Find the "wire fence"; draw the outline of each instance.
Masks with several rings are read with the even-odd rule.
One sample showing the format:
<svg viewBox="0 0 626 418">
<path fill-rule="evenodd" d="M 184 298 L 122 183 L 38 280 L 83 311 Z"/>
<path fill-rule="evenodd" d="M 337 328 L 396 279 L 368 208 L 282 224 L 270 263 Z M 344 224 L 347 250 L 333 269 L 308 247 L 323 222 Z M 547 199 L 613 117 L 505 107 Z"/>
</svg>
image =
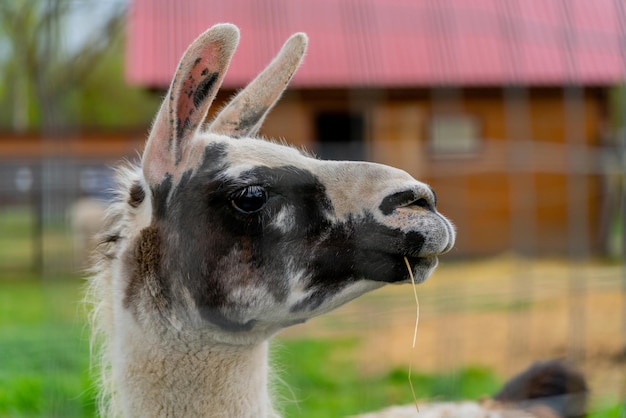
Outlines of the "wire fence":
<svg viewBox="0 0 626 418">
<path fill-rule="evenodd" d="M 502 138 L 484 138 L 467 111 L 473 93 L 461 86 L 447 83 L 445 75 L 453 71 L 459 45 L 449 45 L 437 65 L 442 75 L 440 84 L 421 89 L 419 94 L 428 98 L 428 114 L 447 116 L 448 127 L 421 126 L 423 151 L 453 148 L 468 152 L 464 158 L 430 158 L 425 176 L 445 191 L 441 205 L 451 210 L 464 249 L 488 235 L 500 236 L 498 246 L 480 251 L 481 257 L 452 252 L 434 277 L 420 288 L 421 320 L 417 352 L 406 354 L 412 332 L 414 306 L 406 290 L 391 289 L 356 301 L 330 316 L 300 328 L 303 332 L 338 335 L 353 331 L 374 347 L 368 358 L 383 357 L 400 364 L 415 355 L 415 364 L 441 371 L 469 363 L 486 365 L 508 375 L 534 359 L 560 355 L 580 363 L 593 379 L 592 384 L 608 395 L 626 399 L 626 134 L 607 119 L 590 123 L 588 86 L 575 83 L 582 64 L 571 59 L 573 48 L 603 48 L 592 39 L 579 39 L 572 31 L 572 12 L 567 1 L 557 2 L 562 23 L 563 60 L 570 78 L 558 87 L 525 86 L 518 69 L 531 66 L 522 52 L 511 48 L 502 59 L 511 76 L 507 85 L 489 88 L 498 92 L 499 101 L 493 117 L 504 127 Z M 80 274 L 93 232 L 99 228 L 113 182 L 112 159 L 82 159 L 72 155 L 50 158 L 15 158 L 5 154 L 0 157 L 0 231 L 0 275 L 17 276 L 27 270 L 50 280 Z M 513 45 L 524 29 L 516 23 L 521 2 L 498 2 L 498 35 Z M 433 37 L 461 30 L 435 2 L 431 1 Z M 485 199 L 485 183 L 474 184 L 478 176 L 490 176 L 492 182 L 505 182 L 504 197 L 493 200 Z M 626 13 L 624 3 L 615 1 L 620 30 L 621 60 L 626 69 Z M 371 117 L 363 120 L 365 156 L 377 158 L 373 143 L 387 138 L 372 138 Z M 544 124 L 563 137 L 562 141 L 536 139 L 536 124 Z M 536 95 L 543 87 L 558 92 L 559 101 L 536 106 Z M 343 149 L 335 142 L 329 147 L 344 155 L 354 151 L 353 140 Z M 506 211 L 503 222 L 479 216 L 481 212 L 492 214 Z M 609 100 L 605 95 L 591 111 L 602 113 Z M 377 92 L 383 105 L 398 91 Z M 626 122 L 626 105 L 620 107 L 615 119 Z M 626 104 L 626 89 L 612 89 L 622 100 Z M 557 121 L 548 108 L 553 105 L 560 107 Z M 552 239 L 566 243 L 560 247 L 545 244 Z M 358 103 L 347 111 L 361 110 L 364 104 Z M 482 152 L 492 157 L 471 159 Z M 541 182 L 554 181 L 554 190 Z M 563 225 L 551 232 L 546 226 Z M 559 247 L 558 251 L 542 250 Z"/>
</svg>

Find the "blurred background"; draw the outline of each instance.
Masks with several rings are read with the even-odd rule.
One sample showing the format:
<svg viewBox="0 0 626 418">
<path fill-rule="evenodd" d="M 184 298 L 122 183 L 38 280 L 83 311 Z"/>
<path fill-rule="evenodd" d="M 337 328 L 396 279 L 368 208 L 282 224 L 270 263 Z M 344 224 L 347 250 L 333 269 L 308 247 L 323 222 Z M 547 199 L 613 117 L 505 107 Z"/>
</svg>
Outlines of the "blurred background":
<svg viewBox="0 0 626 418">
<path fill-rule="evenodd" d="M 213 108 L 217 109 L 266 65 L 291 33 L 306 32 L 310 39 L 308 53 L 288 92 L 268 117 L 260 134 L 308 149 L 322 158 L 376 161 L 401 168 L 436 189 L 440 210 L 458 225 L 458 242 L 431 279 L 417 288 L 422 310 L 416 348 L 412 348 L 416 305 L 410 287 L 390 287 L 364 297 L 331 314 L 285 331 L 277 340 L 276 357 L 281 366 L 279 390 L 286 416 L 342 416 L 412 401 L 408 378 L 409 363 L 419 399 L 474 399 L 494 393 L 506 378 L 537 359 L 568 358 L 588 376 L 592 389 L 591 416 L 626 417 L 626 233 L 626 129 L 626 4 L 621 0 L 132 0 L 5 0 L 0 3 L 0 416 L 94 416 L 93 374 L 89 371 L 88 334 L 81 305 L 83 272 L 114 183 L 114 167 L 122 161 L 137 161 L 153 117 L 184 49 L 200 33 L 217 22 L 232 22 L 241 29 L 241 42 Z"/>
</svg>

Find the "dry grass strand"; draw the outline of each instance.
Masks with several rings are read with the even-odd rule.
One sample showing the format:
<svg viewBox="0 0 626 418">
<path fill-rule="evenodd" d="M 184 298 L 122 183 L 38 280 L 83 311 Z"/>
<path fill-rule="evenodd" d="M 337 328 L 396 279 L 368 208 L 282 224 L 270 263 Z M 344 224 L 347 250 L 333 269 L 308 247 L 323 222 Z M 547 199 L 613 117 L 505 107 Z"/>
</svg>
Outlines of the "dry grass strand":
<svg viewBox="0 0 626 418">
<path fill-rule="evenodd" d="M 405 262 L 410 276 L 413 289 L 413 292 L 416 304 L 416 318 L 414 330 L 411 350 L 413 355 L 416 346 L 416 339 L 419 321 L 419 302 L 417 294 L 416 285 L 415 281 L 410 264 L 407 258 L 403 257 Z M 418 402 L 413 385 L 411 378 L 412 378 L 412 370 L 413 356 L 411 355 L 409 363 L 408 375 L 408 379 L 417 412 L 419 413 L 419 409 Z"/>
</svg>

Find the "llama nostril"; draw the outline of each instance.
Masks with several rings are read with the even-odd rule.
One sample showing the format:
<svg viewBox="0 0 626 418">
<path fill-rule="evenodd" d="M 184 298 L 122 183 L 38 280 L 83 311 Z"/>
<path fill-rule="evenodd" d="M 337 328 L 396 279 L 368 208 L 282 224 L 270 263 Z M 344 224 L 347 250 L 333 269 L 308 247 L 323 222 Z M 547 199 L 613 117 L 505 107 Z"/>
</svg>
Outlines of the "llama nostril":
<svg viewBox="0 0 626 418">
<path fill-rule="evenodd" d="M 419 199 L 407 206 L 416 206 L 427 209 L 432 209 L 431 206 L 428 201 L 424 198 L 421 198 Z"/>
<path fill-rule="evenodd" d="M 417 208 L 417 207 L 429 210 L 434 210 L 434 205 L 429 197 L 415 190 L 407 190 L 405 191 L 395 193 L 384 198 L 379 208 L 384 215 L 389 215 L 397 209 L 400 208 Z"/>
</svg>

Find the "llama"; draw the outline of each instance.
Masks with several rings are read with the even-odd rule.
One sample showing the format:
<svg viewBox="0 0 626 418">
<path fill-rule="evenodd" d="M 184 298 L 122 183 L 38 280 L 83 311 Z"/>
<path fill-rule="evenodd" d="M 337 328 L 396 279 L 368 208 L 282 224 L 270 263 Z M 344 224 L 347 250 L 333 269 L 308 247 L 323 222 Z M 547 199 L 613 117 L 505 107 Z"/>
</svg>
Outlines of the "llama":
<svg viewBox="0 0 626 418">
<path fill-rule="evenodd" d="M 89 290 L 92 308 L 93 344 L 100 359 L 101 387 L 100 414 L 107 417 L 276 417 L 268 387 L 268 340 L 282 329 L 324 313 L 382 285 L 425 281 L 438 263 L 438 256 L 449 251 L 455 243 L 454 225 L 437 211 L 434 191 L 402 170 L 374 163 L 319 160 L 297 149 L 255 137 L 266 115 L 283 92 L 305 53 L 307 37 L 300 33 L 289 38 L 275 59 L 206 126 L 205 119 L 240 38 L 236 26 L 220 23 L 199 36 L 184 53 L 167 94 L 155 118 L 139 166 L 120 169 L 117 198 L 109 210 Z"/>
<path fill-rule="evenodd" d="M 570 364 L 560 360 L 548 360 L 534 363 L 525 370 L 512 378 L 491 398 L 486 398 L 480 401 L 446 402 L 423 404 L 419 406 L 419 413 L 415 405 L 395 406 L 376 412 L 360 415 L 359 418 L 545 418 L 585 418 L 589 391 L 585 377 Z"/>
<path fill-rule="evenodd" d="M 290 37 L 274 60 L 205 127 L 204 121 L 238 43 L 239 31 L 234 25 L 220 23 L 199 36 L 184 53 L 167 94 L 154 121 L 139 166 L 122 169 L 117 200 L 110 209 L 100 255 L 90 285 L 94 306 L 92 322 L 101 344 L 103 401 L 101 415 L 135 417 L 180 416 L 260 417 L 277 415 L 271 404 L 268 386 L 268 339 L 283 328 L 327 312 L 364 293 L 390 283 L 405 283 L 411 281 L 404 259 L 409 260 L 416 283 L 426 280 L 438 263 L 437 257 L 453 248 L 455 229 L 435 208 L 436 198 L 431 188 L 398 169 L 374 163 L 322 161 L 293 148 L 254 137 L 265 116 L 282 93 L 302 59 L 308 40 L 301 32 Z"/>
</svg>

